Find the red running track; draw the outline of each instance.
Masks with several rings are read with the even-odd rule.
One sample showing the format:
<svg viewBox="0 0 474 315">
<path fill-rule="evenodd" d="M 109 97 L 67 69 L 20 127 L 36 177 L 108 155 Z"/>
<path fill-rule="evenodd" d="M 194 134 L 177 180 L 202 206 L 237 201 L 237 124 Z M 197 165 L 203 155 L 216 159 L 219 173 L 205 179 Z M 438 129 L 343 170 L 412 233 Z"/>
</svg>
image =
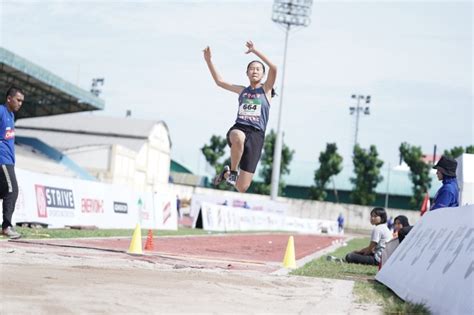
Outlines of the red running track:
<svg viewBox="0 0 474 315">
<path fill-rule="evenodd" d="M 243 235 L 224 235 L 202 236 L 170 237 L 160 237 L 155 234 L 153 239 L 154 249 L 153 253 L 157 253 L 177 255 L 207 257 L 212 258 L 259 261 L 264 262 L 281 262 L 285 252 L 290 234 L 247 234 Z M 318 235 L 294 235 L 295 255 L 297 260 L 330 246 L 341 237 L 333 237 Z M 37 240 L 42 242 L 46 242 L 54 244 L 65 244 L 75 246 L 80 246 L 127 251 L 129 247 L 131 239 L 126 238 L 88 239 L 81 239 L 53 240 Z M 143 237 L 142 242 L 144 247 L 147 238 Z"/>
</svg>

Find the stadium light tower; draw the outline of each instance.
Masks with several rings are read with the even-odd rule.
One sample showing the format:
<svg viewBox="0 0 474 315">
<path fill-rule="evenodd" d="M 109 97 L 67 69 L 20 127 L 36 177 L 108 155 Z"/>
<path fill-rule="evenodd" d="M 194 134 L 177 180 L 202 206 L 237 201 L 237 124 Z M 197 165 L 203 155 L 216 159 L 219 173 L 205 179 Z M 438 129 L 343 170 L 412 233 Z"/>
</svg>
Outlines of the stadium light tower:
<svg viewBox="0 0 474 315">
<path fill-rule="evenodd" d="M 356 124 L 355 131 L 354 148 L 358 143 L 358 130 L 360 113 L 362 112 L 365 115 L 370 115 L 370 108 L 368 104 L 370 104 L 371 100 L 371 96 L 367 94 L 367 96 L 354 94 L 350 97 L 357 100 L 357 106 L 355 107 L 353 106 L 349 107 L 350 111 L 350 115 L 356 114 Z M 365 107 L 360 105 L 361 100 L 365 101 L 366 106 Z"/>
<path fill-rule="evenodd" d="M 281 86 L 280 95 L 280 103 L 278 116 L 276 140 L 275 142 L 273 160 L 271 184 L 271 197 L 274 201 L 278 195 L 280 175 L 282 148 L 282 132 L 281 123 L 283 99 L 285 73 L 287 49 L 289 33 L 292 27 L 307 27 L 310 23 L 310 17 L 312 4 L 313 0 L 275 0 L 273 6 L 272 21 L 285 27 L 285 39 L 283 61 Z"/>
<path fill-rule="evenodd" d="M 100 88 L 100 86 L 103 86 L 105 81 L 105 79 L 103 78 L 93 78 L 92 80 L 92 84 L 90 92 L 96 96 L 99 97 L 99 96 L 102 91 Z"/>
</svg>

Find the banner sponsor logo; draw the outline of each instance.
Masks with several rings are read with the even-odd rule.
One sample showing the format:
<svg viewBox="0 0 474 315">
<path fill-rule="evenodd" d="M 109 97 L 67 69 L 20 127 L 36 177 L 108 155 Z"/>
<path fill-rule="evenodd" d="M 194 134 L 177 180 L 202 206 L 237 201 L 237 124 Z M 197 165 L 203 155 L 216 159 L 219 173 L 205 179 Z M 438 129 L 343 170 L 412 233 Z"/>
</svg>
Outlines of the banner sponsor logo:
<svg viewBox="0 0 474 315">
<path fill-rule="evenodd" d="M 15 130 L 13 129 L 14 130 L 10 129 L 11 130 L 7 129 L 5 135 L 5 140 L 7 140 L 15 138 Z"/>
<path fill-rule="evenodd" d="M 164 207 L 163 210 L 163 224 L 167 224 L 166 223 L 171 216 L 171 202 L 167 202 Z"/>
<path fill-rule="evenodd" d="M 114 200 L 113 204 L 113 208 L 115 213 L 121 213 L 125 214 L 128 213 L 128 205 L 127 203 L 119 202 L 115 202 Z"/>
<path fill-rule="evenodd" d="M 139 215 L 142 220 L 149 220 L 150 218 L 150 214 L 147 209 L 145 202 L 141 199 L 143 198 L 139 198 L 137 203 L 138 207 L 138 209 Z"/>
<path fill-rule="evenodd" d="M 73 191 L 69 189 L 58 188 L 39 185 L 35 185 L 36 199 L 37 203 L 38 217 L 44 218 L 48 217 L 48 212 L 50 216 L 61 217 L 73 217 L 75 208 Z"/>
<path fill-rule="evenodd" d="M 104 213 L 104 209 L 103 205 L 104 201 L 103 200 L 86 198 L 82 198 L 81 201 L 81 209 L 82 213 Z"/>
<path fill-rule="evenodd" d="M 47 213 L 46 202 L 45 191 L 44 186 L 35 185 L 36 197 L 37 205 L 38 217 L 43 218 L 47 218 Z"/>
</svg>

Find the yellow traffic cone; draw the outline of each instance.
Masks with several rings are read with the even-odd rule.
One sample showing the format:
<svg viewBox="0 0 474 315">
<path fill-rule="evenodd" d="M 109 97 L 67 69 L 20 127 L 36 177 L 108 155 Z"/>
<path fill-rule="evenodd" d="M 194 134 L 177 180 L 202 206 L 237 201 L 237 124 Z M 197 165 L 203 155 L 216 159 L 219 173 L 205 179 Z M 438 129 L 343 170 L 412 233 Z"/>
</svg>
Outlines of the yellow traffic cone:
<svg viewBox="0 0 474 315">
<path fill-rule="evenodd" d="M 142 253 L 142 244 L 141 233 L 140 224 L 137 223 L 136 227 L 133 234 L 132 239 L 130 244 L 129 249 L 127 253 L 130 254 L 141 255 Z"/>
<path fill-rule="evenodd" d="M 285 254 L 283 261 L 283 266 L 286 268 L 296 268 L 295 252 L 294 241 L 293 236 L 290 236 L 288 242 Z"/>
</svg>

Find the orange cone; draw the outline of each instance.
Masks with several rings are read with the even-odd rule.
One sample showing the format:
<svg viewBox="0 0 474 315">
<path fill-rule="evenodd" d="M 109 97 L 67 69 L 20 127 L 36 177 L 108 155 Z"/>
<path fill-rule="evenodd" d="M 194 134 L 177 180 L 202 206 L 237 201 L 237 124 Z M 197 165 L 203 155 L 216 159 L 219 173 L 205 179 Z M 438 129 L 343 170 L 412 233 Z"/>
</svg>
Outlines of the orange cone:
<svg viewBox="0 0 474 315">
<path fill-rule="evenodd" d="M 150 251 L 154 250 L 153 237 L 153 233 L 151 229 L 149 229 L 146 242 L 144 249 L 146 250 L 150 250 Z"/>
</svg>

